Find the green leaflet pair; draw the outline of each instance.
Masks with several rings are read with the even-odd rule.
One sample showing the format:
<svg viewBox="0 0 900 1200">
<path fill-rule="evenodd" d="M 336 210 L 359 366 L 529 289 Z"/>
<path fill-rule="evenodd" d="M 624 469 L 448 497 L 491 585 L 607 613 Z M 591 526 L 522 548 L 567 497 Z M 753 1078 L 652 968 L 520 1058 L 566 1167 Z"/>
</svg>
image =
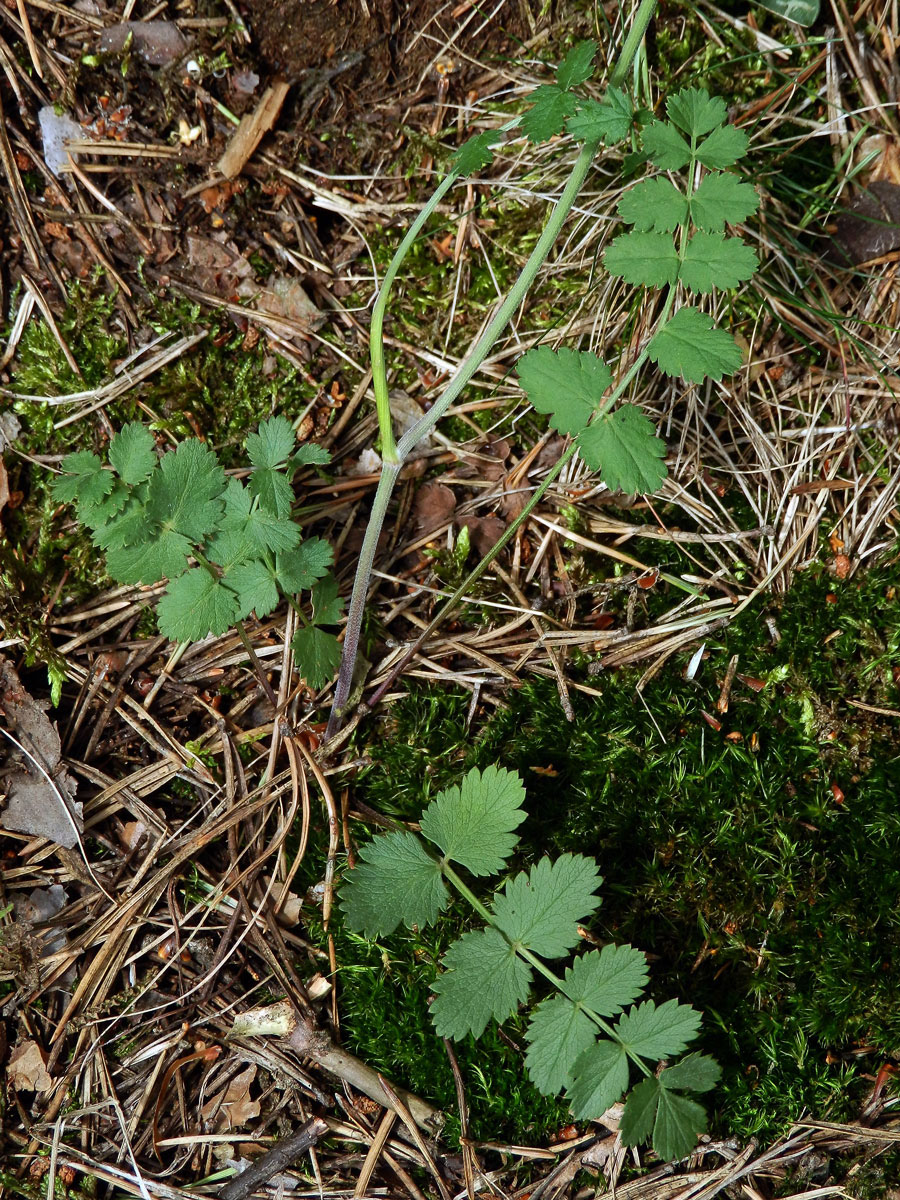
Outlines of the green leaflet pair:
<svg viewBox="0 0 900 1200">
<path fill-rule="evenodd" d="M 597 1119 L 627 1094 L 619 1129 L 627 1146 L 649 1139 L 664 1161 L 689 1155 L 705 1126 L 706 1113 L 691 1095 L 712 1089 L 721 1073 L 713 1058 L 694 1053 L 654 1073 L 657 1062 L 682 1053 L 699 1031 L 700 1015 L 689 1005 L 640 999 L 649 980 L 644 954 L 629 945 L 610 945 L 575 956 L 560 976 L 547 962 L 566 957 L 582 942 L 579 924 L 598 909 L 601 878 L 594 860 L 576 853 L 540 859 L 530 870 L 511 877 L 484 904 L 459 872 L 479 879 L 503 873 L 517 842 L 515 831 L 524 819 L 524 790 L 519 775 L 493 766 L 468 772 L 460 785 L 441 792 L 422 813 L 419 835 L 399 831 L 378 836 L 361 848 L 359 864 L 345 877 L 340 896 L 348 926 L 370 938 L 389 935 L 402 923 L 409 927 L 433 924 L 452 899 L 448 884 L 467 900 L 486 923 L 482 929 L 466 933 L 449 947 L 433 987 L 432 1018 L 438 1035 L 454 1039 L 482 1035 L 489 1021 L 503 1022 L 532 1000 L 536 974 L 553 989 L 534 1006 L 527 1031 L 526 1069 L 536 1088 L 548 1095 L 564 1091 L 577 1119 Z M 632 1066 L 644 1077 L 628 1091 Z"/>
</svg>

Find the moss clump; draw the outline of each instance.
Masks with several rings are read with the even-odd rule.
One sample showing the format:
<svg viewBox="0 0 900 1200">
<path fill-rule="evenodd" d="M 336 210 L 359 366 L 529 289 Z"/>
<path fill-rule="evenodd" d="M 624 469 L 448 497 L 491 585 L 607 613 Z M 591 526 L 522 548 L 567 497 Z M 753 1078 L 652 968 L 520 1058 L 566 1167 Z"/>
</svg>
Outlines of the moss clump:
<svg viewBox="0 0 900 1200">
<path fill-rule="evenodd" d="M 715 1101 L 718 1131 L 771 1138 L 805 1109 L 846 1118 L 868 1085 L 861 1074 L 900 1045 L 900 819 L 897 812 L 900 758 L 891 719 L 846 704 L 848 698 L 878 707 L 898 706 L 893 674 L 900 646 L 900 599 L 892 587 L 893 561 L 841 585 L 819 569 L 802 576 L 788 598 L 740 618 L 709 651 L 696 682 L 688 684 L 675 663 L 636 699 L 632 672 L 600 677 L 603 700 L 575 697 L 576 721 L 566 723 L 550 680 L 517 689 L 476 739 L 467 732 L 468 694 L 420 692 L 395 705 L 370 747 L 373 764 L 359 782 L 365 802 L 406 819 L 416 819 L 432 792 L 457 781 L 468 767 L 496 762 L 523 773 L 530 816 L 519 849 L 519 863 L 572 849 L 596 856 L 604 874 L 603 905 L 589 932 L 602 941 L 631 942 L 651 954 L 651 978 L 659 998 L 677 995 L 705 1012 L 703 1046 L 720 1059 L 725 1073 Z M 342 982 L 348 1032 L 369 1053 L 393 1054 L 418 986 L 426 993 L 444 933 L 439 925 L 424 969 L 408 936 L 392 947 L 392 975 L 405 981 L 386 1003 L 375 1002 L 365 966 L 356 967 Z M 722 677 L 735 652 L 740 674 L 766 683 L 761 693 L 737 679 L 720 731 L 711 728 L 702 713 L 715 713 Z M 417 1016 L 421 1055 L 436 1061 L 440 1050 L 422 1008 Z M 484 1042 L 465 1046 L 487 1081 L 493 1079 L 494 1058 Z M 774 642 L 762 616 L 770 618 L 782 639 Z M 521 1057 L 517 1056 L 520 1089 L 528 1089 Z M 381 1003 L 376 1029 L 369 1015 Z M 387 976 L 377 986 L 396 988 Z"/>
</svg>

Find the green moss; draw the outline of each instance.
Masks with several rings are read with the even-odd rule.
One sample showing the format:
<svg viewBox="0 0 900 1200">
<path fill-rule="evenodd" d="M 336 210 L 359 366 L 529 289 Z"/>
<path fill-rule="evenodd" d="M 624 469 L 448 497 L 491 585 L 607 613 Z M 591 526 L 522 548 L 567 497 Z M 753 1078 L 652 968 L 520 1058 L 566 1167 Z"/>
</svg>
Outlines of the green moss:
<svg viewBox="0 0 900 1200">
<path fill-rule="evenodd" d="M 431 689 L 394 704 L 368 749 L 374 763 L 358 782 L 361 799 L 382 811 L 414 821 L 433 792 L 458 780 L 468 767 L 496 762 L 523 772 L 530 815 L 520 844 L 520 862 L 571 849 L 595 855 L 605 876 L 604 903 L 590 932 L 601 940 L 629 941 L 650 953 L 655 994 L 690 1001 L 705 1012 L 703 1044 L 722 1061 L 725 1076 L 714 1101 L 719 1132 L 772 1137 L 805 1110 L 848 1118 L 868 1085 L 861 1074 L 900 1047 L 900 817 L 897 812 L 900 758 L 891 720 L 846 704 L 848 698 L 878 707 L 898 706 L 893 674 L 900 641 L 900 599 L 893 589 L 894 563 L 889 560 L 859 580 L 840 584 L 820 569 L 802 575 L 789 597 L 743 616 L 714 643 L 695 683 L 686 683 L 676 662 L 636 699 L 632 672 L 599 677 L 603 700 L 575 696 L 576 721 L 566 723 L 551 680 L 527 684 L 506 696 L 507 706 L 475 737 L 467 729 L 469 694 Z M 408 934 L 391 942 L 391 978 L 356 946 L 346 952 L 356 965 L 341 982 L 349 1035 L 369 1053 L 395 1057 L 419 988 L 426 992 L 447 929 L 441 924 L 426 944 Z M 714 712 L 726 666 L 736 652 L 740 674 L 769 681 L 759 694 L 736 679 L 720 732 L 701 715 Z M 397 1066 L 412 1071 L 421 1054 L 436 1072 L 439 1055 L 423 1008 L 416 1008 L 417 1051 Z M 493 1052 L 484 1042 L 472 1050 L 484 1079 L 495 1079 Z M 497 1078 L 518 1070 L 518 1095 L 527 1090 L 520 1055 L 497 1064 Z M 770 618 L 782 639 L 773 642 L 764 617 Z M 374 988 L 393 989 L 378 1000 Z M 377 1030 L 369 1016 L 378 1007 Z"/>
</svg>

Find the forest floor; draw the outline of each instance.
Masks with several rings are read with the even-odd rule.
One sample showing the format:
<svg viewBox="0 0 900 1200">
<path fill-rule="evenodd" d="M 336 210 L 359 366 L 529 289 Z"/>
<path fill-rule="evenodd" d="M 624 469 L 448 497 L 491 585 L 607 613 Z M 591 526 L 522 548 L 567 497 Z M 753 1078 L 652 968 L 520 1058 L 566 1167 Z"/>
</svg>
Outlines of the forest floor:
<svg viewBox="0 0 900 1200">
<path fill-rule="evenodd" d="M 621 31 L 617 6 L 378 0 L 182 1 L 23 0 L 0 5 L 0 323 L 0 732 L 4 733 L 0 820 L 0 1192 L 23 1197 L 134 1195 L 153 1200 L 270 1195 L 587 1197 L 608 1189 L 629 1200 L 900 1195 L 900 811 L 900 597 L 897 493 L 900 488 L 898 26 L 896 5 L 832 1 L 809 31 L 744 6 L 666 3 L 651 27 L 635 86 L 650 108 L 683 84 L 708 87 L 752 139 L 747 171 L 763 202 L 748 228 L 764 266 L 723 309 L 747 359 L 734 379 L 694 388 L 648 376 L 635 393 L 668 444 L 669 477 L 652 499 L 611 493 L 575 461 L 459 610 L 331 756 L 320 751 L 332 688 L 307 689 L 292 668 L 283 609 L 247 624 L 256 664 L 234 631 L 175 653 L 155 624 L 156 587 L 113 586 L 87 532 L 50 491 L 64 454 L 103 448 L 126 421 L 146 422 L 162 449 L 200 436 L 236 471 L 246 435 L 274 412 L 331 453 L 331 465 L 297 473 L 298 520 L 332 545 L 342 595 L 349 591 L 380 466 L 367 351 L 370 302 L 398 241 L 464 138 L 516 114 L 579 37 L 600 41 L 599 81 Z M 623 1148 L 612 1123 L 578 1123 L 526 1081 L 521 1019 L 451 1048 L 430 1027 L 429 988 L 459 918 L 369 943 L 344 927 L 334 893 L 348 857 L 376 829 L 416 822 L 431 795 L 492 762 L 521 772 L 529 797 L 518 861 L 572 849 L 598 858 L 604 904 L 586 935 L 646 950 L 654 990 L 703 1010 L 702 1045 L 724 1068 L 697 1155 L 675 1166 Z M 540 342 L 608 349 L 640 338 L 643 302 L 599 269 L 621 187 L 644 169 L 605 150 L 526 306 L 401 480 L 380 550 L 363 644 L 370 697 L 472 563 L 500 535 L 560 453 L 561 441 L 525 403 L 512 371 L 519 354 Z M 520 269 L 577 153 L 565 137 L 538 148 L 512 137 L 486 170 L 449 193 L 406 262 L 384 339 L 398 421 L 424 412 Z M 378 1087 L 360 1091 L 359 1063 L 435 1106 L 443 1127 L 423 1135 Z M 248 1030 L 247 1016 L 286 998 L 314 1034 L 307 1042 Z"/>
</svg>

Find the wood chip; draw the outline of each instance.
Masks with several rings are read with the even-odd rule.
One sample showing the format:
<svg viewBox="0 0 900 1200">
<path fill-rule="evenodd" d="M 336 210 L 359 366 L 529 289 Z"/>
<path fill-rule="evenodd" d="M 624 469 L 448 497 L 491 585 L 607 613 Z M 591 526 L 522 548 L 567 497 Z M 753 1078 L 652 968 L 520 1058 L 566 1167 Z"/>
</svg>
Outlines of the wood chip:
<svg viewBox="0 0 900 1200">
<path fill-rule="evenodd" d="M 243 118 L 217 165 L 217 171 L 228 180 L 238 176 L 259 144 L 262 138 L 273 126 L 285 101 L 290 84 L 283 80 L 277 80 L 267 88 L 255 110 Z"/>
</svg>

